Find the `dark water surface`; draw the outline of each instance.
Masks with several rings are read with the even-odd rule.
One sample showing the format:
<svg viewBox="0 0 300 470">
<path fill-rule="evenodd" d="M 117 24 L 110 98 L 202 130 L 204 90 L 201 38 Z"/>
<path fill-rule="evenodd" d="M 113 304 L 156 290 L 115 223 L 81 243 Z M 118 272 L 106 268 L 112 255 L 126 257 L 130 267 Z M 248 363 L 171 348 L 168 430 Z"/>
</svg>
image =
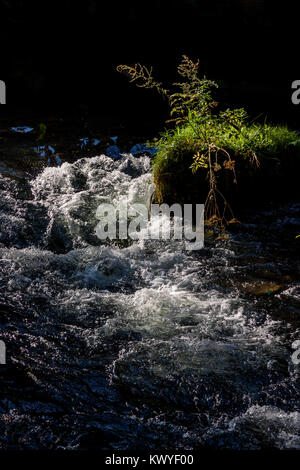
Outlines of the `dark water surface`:
<svg viewBox="0 0 300 470">
<path fill-rule="evenodd" d="M 248 449 L 276 448 L 283 449 L 300 449 L 300 406 L 299 367 L 291 361 L 293 341 L 300 339 L 300 282 L 299 241 L 294 238 L 300 231 L 300 203 L 286 203 L 275 206 L 270 205 L 247 215 L 247 223 L 226 238 L 217 240 L 208 231 L 204 250 L 187 253 L 180 242 L 157 241 L 135 242 L 128 246 L 102 245 L 95 235 L 97 206 L 102 202 L 144 202 L 148 201 L 151 176 L 151 157 L 125 154 L 119 158 L 98 153 L 91 136 L 87 137 L 93 154 L 80 158 L 86 151 L 81 141 L 75 142 L 76 154 L 68 164 L 52 143 L 43 158 L 37 153 L 36 162 L 42 161 L 42 166 L 20 167 L 21 155 L 11 147 L 10 157 L 2 147 L 0 170 L 0 316 L 1 338 L 7 345 L 7 365 L 0 366 L 0 449 L 81 449 L 150 450 L 215 448 Z M 24 147 L 33 156 L 32 143 Z"/>
</svg>

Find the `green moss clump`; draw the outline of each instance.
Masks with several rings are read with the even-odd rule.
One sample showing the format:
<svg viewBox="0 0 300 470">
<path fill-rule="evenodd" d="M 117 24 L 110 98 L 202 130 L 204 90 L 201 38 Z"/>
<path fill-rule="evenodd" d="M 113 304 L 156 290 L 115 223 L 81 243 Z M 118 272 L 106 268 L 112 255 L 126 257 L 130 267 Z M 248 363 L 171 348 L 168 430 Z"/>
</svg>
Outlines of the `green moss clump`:
<svg viewBox="0 0 300 470">
<path fill-rule="evenodd" d="M 213 91 L 219 86 L 214 82 L 198 76 L 198 64 L 184 56 L 177 69 L 181 81 L 173 84 L 176 91 L 171 91 L 153 78 L 152 69 L 138 64 L 132 67 L 125 65 L 118 66 L 118 71 L 126 74 L 137 86 L 155 90 L 168 100 L 170 108 L 170 118 L 168 122 L 175 122 L 175 129 L 164 131 L 159 140 L 149 145 L 155 145 L 158 151 L 154 159 L 155 198 L 159 203 L 166 202 L 191 203 L 200 202 L 205 203 L 206 218 L 222 225 L 227 219 L 228 210 L 233 217 L 232 206 L 269 198 L 278 195 L 282 198 L 288 196 L 289 192 L 297 187 L 300 167 L 300 134 L 283 126 L 273 126 L 268 124 L 250 123 L 246 111 L 242 109 L 234 109 L 218 110 L 218 103 L 214 100 Z"/>
<path fill-rule="evenodd" d="M 244 120 L 242 125 L 234 129 L 229 123 L 213 118 L 209 120 L 194 119 L 172 130 L 165 131 L 156 143 L 158 151 L 154 159 L 154 175 L 157 199 L 161 202 L 185 202 L 206 201 L 210 190 L 212 177 L 215 189 L 218 188 L 221 194 L 218 199 L 224 201 L 223 197 L 233 206 L 253 201 L 265 196 L 273 196 L 281 186 L 283 196 L 287 195 L 291 188 L 287 191 L 286 186 L 293 180 L 295 175 L 294 170 L 300 167 L 300 135 L 295 131 L 289 129 L 285 126 L 272 126 L 268 124 L 249 124 Z M 211 148 L 210 163 L 208 154 Z M 215 215 L 211 211 L 210 216 Z"/>
</svg>

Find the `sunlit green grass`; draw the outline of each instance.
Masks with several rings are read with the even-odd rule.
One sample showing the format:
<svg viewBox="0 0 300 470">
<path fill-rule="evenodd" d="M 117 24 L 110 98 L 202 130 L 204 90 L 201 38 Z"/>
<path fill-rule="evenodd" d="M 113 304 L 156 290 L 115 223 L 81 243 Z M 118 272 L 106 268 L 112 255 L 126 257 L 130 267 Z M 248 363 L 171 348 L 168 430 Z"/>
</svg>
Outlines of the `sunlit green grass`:
<svg viewBox="0 0 300 470">
<path fill-rule="evenodd" d="M 186 124 L 164 132 L 156 143 L 158 151 L 154 159 L 154 174 L 166 170 L 175 163 L 185 158 L 189 162 L 192 155 L 199 151 L 204 154 L 207 149 L 208 142 L 212 142 L 218 147 L 226 149 L 233 158 L 248 158 L 254 152 L 259 159 L 265 158 L 279 160 L 284 157 L 286 153 L 295 152 L 300 155 L 300 136 L 298 132 L 287 128 L 286 126 L 273 126 L 265 123 L 261 124 L 255 123 L 243 125 L 240 129 L 234 129 L 231 125 L 215 120 L 200 122 L 196 120 L 190 121 Z"/>
</svg>

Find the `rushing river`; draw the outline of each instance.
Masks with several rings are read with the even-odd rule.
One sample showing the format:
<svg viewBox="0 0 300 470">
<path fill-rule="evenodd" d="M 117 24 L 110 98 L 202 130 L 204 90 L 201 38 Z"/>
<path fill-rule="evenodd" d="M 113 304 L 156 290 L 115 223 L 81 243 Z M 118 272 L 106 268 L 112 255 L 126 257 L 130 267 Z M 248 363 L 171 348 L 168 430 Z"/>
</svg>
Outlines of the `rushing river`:
<svg viewBox="0 0 300 470">
<path fill-rule="evenodd" d="M 230 234 L 229 238 L 216 240 L 209 232 L 203 250 L 188 252 L 180 241 L 136 241 L 130 244 L 101 244 L 95 234 L 97 206 L 102 202 L 148 202 L 152 166 L 148 156 L 136 157 L 127 154 L 118 160 L 102 155 L 46 168 L 35 177 L 17 178 L 0 177 L 0 314 L 1 338 L 7 347 L 7 365 L 0 365 L 0 445 L 2 449 L 82 449 L 149 450 L 217 448 L 248 449 L 277 448 L 281 449 L 300 448 L 300 409 L 299 366 L 291 360 L 293 342 L 300 339 L 299 241 L 294 236 L 300 232 L 300 204 L 285 204 L 247 215 L 247 224 Z"/>
</svg>

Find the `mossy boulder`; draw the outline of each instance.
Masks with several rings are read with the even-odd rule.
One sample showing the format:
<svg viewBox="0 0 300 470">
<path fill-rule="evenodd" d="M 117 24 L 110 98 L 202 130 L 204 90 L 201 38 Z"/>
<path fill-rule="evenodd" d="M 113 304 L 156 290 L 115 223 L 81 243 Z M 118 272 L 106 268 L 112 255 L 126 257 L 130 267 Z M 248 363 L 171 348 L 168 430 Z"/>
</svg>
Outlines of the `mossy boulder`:
<svg viewBox="0 0 300 470">
<path fill-rule="evenodd" d="M 212 168 L 217 188 L 232 208 L 238 208 L 246 206 L 254 206 L 269 200 L 285 200 L 298 195 L 300 163 L 300 138 L 298 133 L 282 126 L 256 125 L 250 125 L 239 132 L 227 136 L 226 130 L 217 128 L 215 141 L 218 152 L 217 158 L 213 155 L 218 164 Z M 205 148 L 207 144 L 199 138 L 199 134 L 191 124 L 187 124 L 181 128 L 177 128 L 173 131 L 166 132 L 158 143 L 160 148 L 154 162 L 154 179 L 156 187 L 156 199 L 160 202 L 175 203 L 205 203 L 210 187 L 210 177 L 208 165 L 198 168 L 194 174 L 192 168 L 197 153 L 201 148 L 204 156 L 208 154 Z M 227 165 L 228 159 L 226 154 L 230 155 L 231 165 Z M 223 197 L 219 196 L 221 206 Z"/>
</svg>

